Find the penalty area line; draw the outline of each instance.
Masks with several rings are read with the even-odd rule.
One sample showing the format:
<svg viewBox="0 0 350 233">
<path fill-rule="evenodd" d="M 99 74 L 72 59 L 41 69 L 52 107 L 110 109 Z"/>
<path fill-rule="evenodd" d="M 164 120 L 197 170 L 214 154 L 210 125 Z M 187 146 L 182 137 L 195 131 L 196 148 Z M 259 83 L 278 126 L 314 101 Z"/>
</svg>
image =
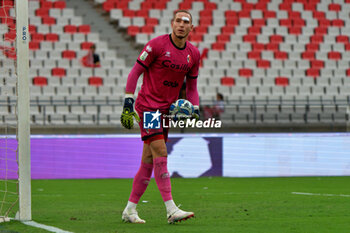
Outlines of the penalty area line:
<svg viewBox="0 0 350 233">
<path fill-rule="evenodd" d="M 329 194 L 313 193 L 297 192 L 291 192 L 291 194 L 300 195 L 318 196 L 333 196 L 346 197 L 350 197 L 350 195 L 340 194 Z"/>
<path fill-rule="evenodd" d="M 21 223 L 34 227 L 43 229 L 51 232 L 60 233 L 74 233 L 72 232 L 66 231 L 58 228 L 56 227 L 46 225 L 38 223 L 34 221 L 21 221 Z"/>
</svg>

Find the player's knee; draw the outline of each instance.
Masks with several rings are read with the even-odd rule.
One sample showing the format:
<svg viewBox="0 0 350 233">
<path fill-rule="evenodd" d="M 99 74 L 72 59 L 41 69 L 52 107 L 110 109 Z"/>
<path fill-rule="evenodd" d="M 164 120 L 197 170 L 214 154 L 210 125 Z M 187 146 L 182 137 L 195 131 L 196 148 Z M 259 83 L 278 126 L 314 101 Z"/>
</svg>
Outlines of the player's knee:
<svg viewBox="0 0 350 233">
<path fill-rule="evenodd" d="M 155 153 L 157 157 L 166 157 L 167 155 L 167 151 L 166 147 L 156 147 L 155 150 L 156 153 Z"/>
</svg>

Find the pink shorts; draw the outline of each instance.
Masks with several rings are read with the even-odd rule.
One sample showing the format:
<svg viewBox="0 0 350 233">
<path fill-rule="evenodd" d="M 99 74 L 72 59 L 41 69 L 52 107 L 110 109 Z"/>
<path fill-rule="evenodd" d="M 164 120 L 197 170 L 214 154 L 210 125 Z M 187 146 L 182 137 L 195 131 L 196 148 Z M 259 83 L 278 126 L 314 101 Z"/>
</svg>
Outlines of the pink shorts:
<svg viewBox="0 0 350 233">
<path fill-rule="evenodd" d="M 164 140 L 166 143 L 168 139 L 168 133 L 169 129 L 167 128 L 163 128 L 162 121 L 163 123 L 163 115 L 168 115 L 168 111 L 159 111 L 162 113 L 161 117 L 161 121 L 160 128 L 158 129 L 144 129 L 143 125 L 144 121 L 143 117 L 144 113 L 145 112 L 149 111 L 152 112 L 156 110 L 152 110 L 146 109 L 136 104 L 135 109 L 140 118 L 139 127 L 140 125 L 141 135 L 141 140 L 148 144 L 155 140 L 161 139 L 165 139 Z"/>
</svg>

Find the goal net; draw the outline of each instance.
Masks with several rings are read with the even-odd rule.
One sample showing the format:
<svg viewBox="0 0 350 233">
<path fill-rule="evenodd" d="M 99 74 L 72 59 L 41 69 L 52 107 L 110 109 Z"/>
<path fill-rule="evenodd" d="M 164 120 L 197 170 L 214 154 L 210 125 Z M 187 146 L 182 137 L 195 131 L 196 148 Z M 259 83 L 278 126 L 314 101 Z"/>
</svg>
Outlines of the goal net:
<svg viewBox="0 0 350 233">
<path fill-rule="evenodd" d="M 0 43 L 0 222 L 8 220 L 15 217 L 20 220 L 31 220 L 30 171 L 29 106 L 28 53 L 28 0 L 0 0 L 0 34 L 1 38 Z"/>
</svg>

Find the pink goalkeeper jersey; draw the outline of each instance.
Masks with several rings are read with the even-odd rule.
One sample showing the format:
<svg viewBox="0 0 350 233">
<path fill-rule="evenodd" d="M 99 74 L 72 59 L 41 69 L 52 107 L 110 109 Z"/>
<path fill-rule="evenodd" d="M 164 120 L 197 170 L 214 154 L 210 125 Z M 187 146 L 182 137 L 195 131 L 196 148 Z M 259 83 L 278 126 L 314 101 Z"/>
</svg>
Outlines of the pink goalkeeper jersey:
<svg viewBox="0 0 350 233">
<path fill-rule="evenodd" d="M 150 40 L 145 46 L 137 60 L 139 64 L 146 68 L 143 77 L 143 83 L 135 104 L 150 110 L 164 110 L 169 108 L 171 104 L 177 100 L 181 88 L 185 77 L 190 78 L 197 78 L 198 74 L 200 53 L 197 48 L 187 41 L 184 48 L 178 48 L 173 42 L 170 35 L 162 35 Z"/>
</svg>

